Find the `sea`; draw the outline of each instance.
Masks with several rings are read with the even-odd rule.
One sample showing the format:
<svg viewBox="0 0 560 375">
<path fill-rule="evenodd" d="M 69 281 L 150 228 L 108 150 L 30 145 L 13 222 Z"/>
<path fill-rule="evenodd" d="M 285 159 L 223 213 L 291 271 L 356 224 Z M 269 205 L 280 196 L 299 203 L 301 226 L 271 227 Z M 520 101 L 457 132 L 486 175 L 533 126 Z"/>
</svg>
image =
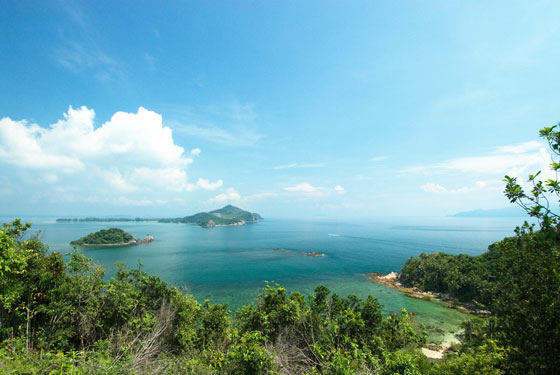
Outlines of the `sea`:
<svg viewBox="0 0 560 375">
<path fill-rule="evenodd" d="M 454 217 L 432 218 L 383 218 L 350 222 L 319 220 L 294 220 L 267 218 L 261 222 L 239 226 L 223 226 L 204 228 L 189 224 L 146 222 L 56 222 L 56 218 L 22 218 L 32 223 L 31 233 L 38 232 L 42 241 L 48 245 L 50 250 L 66 254 L 72 250 L 70 242 L 95 231 L 115 227 L 121 228 L 139 239 L 149 235 L 156 239 L 151 243 L 124 247 L 80 247 L 79 250 L 106 269 L 108 279 L 114 276 L 116 269 L 115 262 L 124 262 L 130 268 L 138 267 L 191 294 L 201 302 L 207 299 L 214 303 L 227 303 L 232 312 L 242 306 L 253 302 L 263 290 L 267 282 L 284 286 L 289 292 L 296 291 L 310 295 L 319 284 L 340 295 L 355 294 L 360 297 L 373 296 L 381 302 L 385 314 L 406 310 L 415 313 L 418 321 L 429 327 L 439 327 L 438 332 L 431 332 L 431 341 L 446 341 L 459 331 L 459 326 L 468 316 L 439 302 L 414 299 L 392 288 L 369 281 L 365 273 L 399 271 L 408 258 L 424 253 L 440 252 L 475 255 L 481 254 L 494 242 L 514 235 L 513 229 L 524 222 L 522 218 L 458 218 Z M 320 257 L 306 256 L 310 252 L 323 253 Z M 0 218 L 6 223 L 11 218 Z"/>
</svg>

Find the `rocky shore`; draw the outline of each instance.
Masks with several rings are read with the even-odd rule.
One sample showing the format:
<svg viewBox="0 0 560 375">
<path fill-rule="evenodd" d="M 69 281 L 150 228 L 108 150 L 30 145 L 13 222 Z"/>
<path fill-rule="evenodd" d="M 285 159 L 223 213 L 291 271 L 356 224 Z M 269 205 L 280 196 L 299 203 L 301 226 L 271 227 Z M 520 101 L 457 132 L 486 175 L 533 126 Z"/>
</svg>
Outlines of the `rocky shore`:
<svg viewBox="0 0 560 375">
<path fill-rule="evenodd" d="M 325 256 L 325 254 L 318 252 L 309 252 L 299 251 L 299 254 L 311 257 L 321 257 Z M 280 252 L 292 252 L 290 253 L 296 252 L 296 250 L 292 250 L 280 248 L 274 248 L 273 251 Z"/>
<path fill-rule="evenodd" d="M 390 272 L 389 274 L 377 273 L 367 273 L 366 276 L 373 282 L 385 285 L 403 292 L 407 296 L 413 298 L 425 300 L 430 300 L 433 298 L 445 302 L 448 307 L 456 309 L 463 312 L 472 314 L 475 312 L 468 309 L 449 302 L 451 299 L 444 299 L 441 294 L 423 291 L 417 288 L 411 288 L 403 286 L 398 280 L 400 275 L 395 272 Z M 422 348 L 422 352 L 429 360 L 441 360 L 447 351 L 455 344 L 460 343 L 460 342 L 454 334 L 452 337 L 440 343 L 426 345 L 426 347 Z"/>
<path fill-rule="evenodd" d="M 464 313 L 485 317 L 490 315 L 490 311 L 478 308 L 475 304 L 471 303 L 458 302 L 451 296 L 446 294 L 427 291 L 423 291 L 415 287 L 411 288 L 403 285 L 398 281 L 400 275 L 394 271 L 388 274 L 378 273 L 367 273 L 366 275 L 370 281 L 388 286 L 401 291 L 409 297 L 418 299 L 429 300 L 433 298 L 441 301 L 445 303 L 447 307 L 455 309 Z"/>
<path fill-rule="evenodd" d="M 154 237 L 148 235 L 143 239 L 133 239 L 127 242 L 114 243 L 104 244 L 86 244 L 78 245 L 84 247 L 90 246 L 101 247 L 113 247 L 126 246 L 143 244 L 148 243 L 154 241 Z"/>
</svg>

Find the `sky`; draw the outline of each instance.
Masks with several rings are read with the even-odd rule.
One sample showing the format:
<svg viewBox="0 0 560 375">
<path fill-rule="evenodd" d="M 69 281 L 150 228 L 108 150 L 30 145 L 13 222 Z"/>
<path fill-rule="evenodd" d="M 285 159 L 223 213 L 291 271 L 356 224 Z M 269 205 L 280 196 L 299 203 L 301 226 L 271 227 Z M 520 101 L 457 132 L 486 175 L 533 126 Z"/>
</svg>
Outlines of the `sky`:
<svg viewBox="0 0 560 375">
<path fill-rule="evenodd" d="M 386 216 L 442 216 L 464 211 L 507 207 L 502 178 L 507 174 L 525 180 L 528 174 L 547 169 L 552 157 L 537 130 L 560 122 L 560 22 L 560 1 L 518 1 L 467 2 L 457 1 L 164 1 L 0 1 L 0 215 L 126 215 L 146 217 L 178 217 L 233 204 L 268 217 L 346 219 Z"/>
</svg>

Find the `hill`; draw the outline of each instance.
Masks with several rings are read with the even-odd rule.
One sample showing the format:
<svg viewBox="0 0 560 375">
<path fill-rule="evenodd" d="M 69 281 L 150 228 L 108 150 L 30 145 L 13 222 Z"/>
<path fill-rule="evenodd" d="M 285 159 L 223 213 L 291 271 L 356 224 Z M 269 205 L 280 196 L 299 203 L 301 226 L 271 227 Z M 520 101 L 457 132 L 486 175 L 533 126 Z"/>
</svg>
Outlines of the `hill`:
<svg viewBox="0 0 560 375">
<path fill-rule="evenodd" d="M 209 227 L 220 225 L 243 225 L 247 223 L 253 223 L 262 220 L 262 218 L 259 214 L 246 211 L 232 205 L 228 205 L 223 208 L 208 212 L 203 212 L 181 218 L 160 219 L 159 222 L 186 223 L 195 224 L 200 226 Z"/>
</svg>

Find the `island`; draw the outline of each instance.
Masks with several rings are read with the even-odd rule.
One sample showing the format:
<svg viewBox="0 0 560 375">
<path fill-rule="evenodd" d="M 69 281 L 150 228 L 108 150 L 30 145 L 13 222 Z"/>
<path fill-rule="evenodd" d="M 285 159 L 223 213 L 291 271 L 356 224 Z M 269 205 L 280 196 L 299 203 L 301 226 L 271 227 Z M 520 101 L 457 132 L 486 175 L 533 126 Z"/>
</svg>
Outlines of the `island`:
<svg viewBox="0 0 560 375">
<path fill-rule="evenodd" d="M 208 212 L 202 212 L 189 216 L 174 218 L 120 218 L 116 217 L 104 218 L 93 217 L 79 218 L 58 218 L 56 221 L 60 223 L 86 222 L 145 222 L 150 221 L 164 223 L 182 223 L 195 224 L 206 228 L 210 228 L 218 226 L 236 226 L 259 222 L 263 219 L 259 214 L 250 212 L 231 205 L 228 205 L 223 208 Z"/>
<path fill-rule="evenodd" d="M 166 223 L 182 223 L 195 224 L 203 227 L 210 228 L 218 226 L 236 226 L 259 222 L 262 218 L 259 214 L 250 212 L 231 205 L 228 205 L 223 208 L 208 212 L 202 212 L 191 216 L 187 216 L 180 218 L 160 219 L 159 222 Z"/>
<path fill-rule="evenodd" d="M 135 239 L 130 233 L 118 228 L 111 228 L 109 229 L 103 229 L 94 233 L 91 233 L 77 240 L 70 242 L 71 245 L 86 246 L 125 246 L 142 244 L 154 241 L 153 237 L 148 235 L 143 239 Z"/>
</svg>

